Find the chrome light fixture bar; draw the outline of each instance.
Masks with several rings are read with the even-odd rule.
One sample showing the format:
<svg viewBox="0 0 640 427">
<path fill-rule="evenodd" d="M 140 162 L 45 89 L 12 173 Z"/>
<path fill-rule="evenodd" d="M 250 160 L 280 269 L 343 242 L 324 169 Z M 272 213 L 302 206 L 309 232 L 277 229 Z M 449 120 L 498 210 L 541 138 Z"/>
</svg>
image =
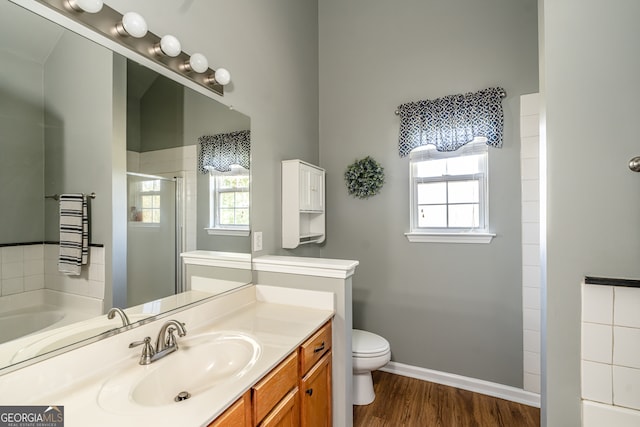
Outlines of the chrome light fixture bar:
<svg viewBox="0 0 640 427">
<path fill-rule="evenodd" d="M 123 17 L 132 18 L 131 12 L 124 15 L 104 4 L 95 12 L 84 9 L 78 6 L 79 3 L 87 3 L 76 0 L 34 0 L 39 3 L 97 32 L 103 36 L 137 53 L 183 77 L 219 95 L 224 96 L 223 86 L 230 81 L 228 70 L 221 68 L 214 70 L 208 67 L 208 62 L 202 54 L 195 53 L 191 56 L 181 50 L 179 41 L 173 36 L 160 37 L 150 31 L 142 31 L 140 25 L 146 29 L 146 24 L 140 15 L 134 14 L 134 30 L 127 29 L 128 25 L 123 23 Z M 221 74 L 225 78 L 220 78 Z"/>
</svg>

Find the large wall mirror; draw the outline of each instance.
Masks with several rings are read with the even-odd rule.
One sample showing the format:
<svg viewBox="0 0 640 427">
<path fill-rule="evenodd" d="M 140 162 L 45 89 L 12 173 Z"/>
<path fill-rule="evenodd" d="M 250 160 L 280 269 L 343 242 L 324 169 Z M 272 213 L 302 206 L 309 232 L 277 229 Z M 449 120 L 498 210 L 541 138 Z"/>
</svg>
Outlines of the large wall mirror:
<svg viewBox="0 0 640 427">
<path fill-rule="evenodd" d="M 240 135 L 246 140 L 250 126 L 250 118 L 171 78 L 171 74 L 154 71 L 136 56 L 138 63 L 9 1 L 0 2 L 0 218 L 0 372 L 124 330 L 121 314 L 109 319 L 106 314 L 112 307 L 122 308 L 134 327 L 137 322 L 143 322 L 213 296 L 216 287 L 191 286 L 194 273 L 201 284 L 221 273 L 220 281 L 238 286 L 251 282 L 249 230 L 249 171 L 246 165 L 223 170 L 197 164 L 199 141 L 232 140 Z M 89 256 L 79 275 L 62 274 L 58 267 L 60 248 L 60 194 L 86 194 L 89 220 Z M 250 264 L 248 269 L 211 269 L 195 266 L 191 271 L 181 262 L 180 253 L 198 251 L 236 254 Z"/>
</svg>

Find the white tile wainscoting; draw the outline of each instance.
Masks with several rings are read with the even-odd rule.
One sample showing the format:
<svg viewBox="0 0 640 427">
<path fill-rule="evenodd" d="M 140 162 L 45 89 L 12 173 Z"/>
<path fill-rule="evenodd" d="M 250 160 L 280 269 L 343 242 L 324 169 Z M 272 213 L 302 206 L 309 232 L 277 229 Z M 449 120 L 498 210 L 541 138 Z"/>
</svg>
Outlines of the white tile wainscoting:
<svg viewBox="0 0 640 427">
<path fill-rule="evenodd" d="M 44 287 L 44 248 L 42 243 L 35 244 L 6 246 L 0 248 L 0 296 L 4 297 L 21 293 L 45 288 Z"/>
<path fill-rule="evenodd" d="M 640 309 L 640 287 L 618 286 L 602 284 L 590 284 L 592 278 L 586 278 L 582 286 L 582 343 L 581 358 L 583 413 L 583 426 L 596 426 L 602 420 L 607 419 L 607 425 L 623 426 L 640 425 Z M 606 279 L 598 281 L 606 284 Z M 615 278 L 610 283 L 616 283 Z"/>
<path fill-rule="evenodd" d="M 539 93 L 535 93 L 520 96 L 521 175 L 522 229 L 522 264 L 523 268 L 522 285 L 523 320 L 523 390 L 540 394 L 541 375 L 540 350 L 540 321 L 541 317 L 540 302 L 541 295 L 540 238 L 539 139 Z"/>
<path fill-rule="evenodd" d="M 90 246 L 89 261 L 88 265 L 83 266 L 81 276 L 68 276 L 59 272 L 57 266 L 59 251 L 59 246 L 54 244 L 33 243 L 35 244 L 5 246 L 0 248 L 0 309 L 18 308 L 13 304 L 24 299 L 20 295 L 39 290 L 48 289 L 85 298 L 85 308 L 93 307 L 96 315 L 102 314 L 105 289 L 105 259 L 103 247 Z"/>
</svg>

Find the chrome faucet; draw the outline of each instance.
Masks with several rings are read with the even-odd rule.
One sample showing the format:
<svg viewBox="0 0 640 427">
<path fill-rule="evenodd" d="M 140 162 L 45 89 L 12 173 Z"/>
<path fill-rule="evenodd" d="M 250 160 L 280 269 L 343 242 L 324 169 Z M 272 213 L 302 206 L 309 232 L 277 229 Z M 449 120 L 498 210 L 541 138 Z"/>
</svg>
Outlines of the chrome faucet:
<svg viewBox="0 0 640 427">
<path fill-rule="evenodd" d="M 176 330 L 180 338 L 187 334 L 184 324 L 175 320 L 169 320 L 162 325 L 157 338 L 155 348 L 151 345 L 151 337 L 145 337 L 144 340 L 130 343 L 129 348 L 135 347 L 139 345 L 143 345 L 143 348 L 139 363 L 142 365 L 147 365 L 156 361 L 177 350 L 178 350 L 178 344 L 175 335 Z"/>
<path fill-rule="evenodd" d="M 128 317 L 122 309 L 115 307 L 109 310 L 107 314 L 108 319 L 110 320 L 114 318 L 116 314 L 118 314 L 123 322 L 123 326 L 127 326 L 131 325 L 131 323 Z"/>
</svg>

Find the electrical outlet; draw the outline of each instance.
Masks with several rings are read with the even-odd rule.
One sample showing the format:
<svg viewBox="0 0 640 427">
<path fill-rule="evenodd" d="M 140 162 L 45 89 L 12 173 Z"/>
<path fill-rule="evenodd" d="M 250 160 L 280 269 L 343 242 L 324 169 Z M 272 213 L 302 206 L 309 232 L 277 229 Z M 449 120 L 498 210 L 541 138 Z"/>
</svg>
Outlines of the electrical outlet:
<svg viewBox="0 0 640 427">
<path fill-rule="evenodd" d="M 254 232 L 253 237 L 253 250 L 256 251 L 261 251 L 263 247 L 262 232 Z"/>
</svg>

